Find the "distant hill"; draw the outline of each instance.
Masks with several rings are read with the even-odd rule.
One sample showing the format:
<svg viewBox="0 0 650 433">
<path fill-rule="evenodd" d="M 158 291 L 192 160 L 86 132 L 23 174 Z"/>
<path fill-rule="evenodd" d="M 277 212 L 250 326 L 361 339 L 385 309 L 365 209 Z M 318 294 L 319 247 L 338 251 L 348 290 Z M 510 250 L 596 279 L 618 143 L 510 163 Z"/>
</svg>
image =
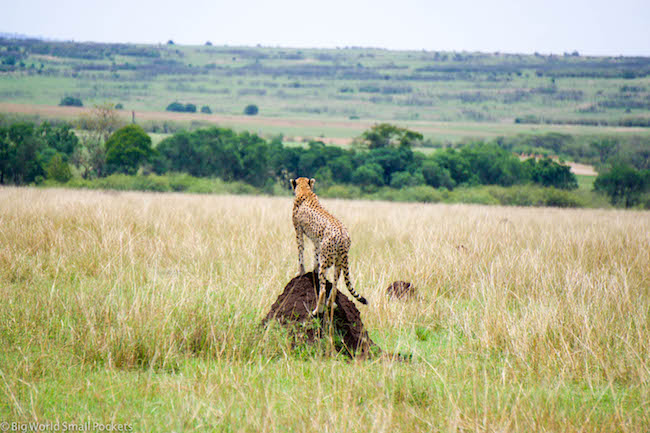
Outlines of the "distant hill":
<svg viewBox="0 0 650 433">
<path fill-rule="evenodd" d="M 503 134 L 504 125 L 530 125 L 534 129 L 546 125 L 565 125 L 568 133 L 577 125 L 643 128 L 650 126 L 650 57 L 605 57 L 583 56 L 576 52 L 548 55 L 468 52 L 402 51 L 368 48 L 311 49 L 216 46 L 208 43 L 200 46 L 181 46 L 171 42 L 158 45 L 56 41 L 0 37 L 0 102 L 57 106 L 66 95 L 80 98 L 86 107 L 107 101 L 122 104 L 126 110 L 163 112 L 172 103 L 191 104 L 217 115 L 241 115 L 247 105 L 256 105 L 262 117 L 405 122 L 456 122 L 469 131 L 480 128 L 488 138 Z M 323 133 L 333 137 L 340 136 L 333 128 Z M 441 134 L 437 139 L 446 140 L 451 138 Z"/>
</svg>

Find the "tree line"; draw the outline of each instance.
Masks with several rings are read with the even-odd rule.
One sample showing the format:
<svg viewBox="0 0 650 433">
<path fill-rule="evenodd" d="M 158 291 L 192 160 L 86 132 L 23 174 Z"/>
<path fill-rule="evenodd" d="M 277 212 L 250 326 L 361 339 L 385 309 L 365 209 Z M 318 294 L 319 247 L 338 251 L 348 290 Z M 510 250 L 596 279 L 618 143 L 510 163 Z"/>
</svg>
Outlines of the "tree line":
<svg viewBox="0 0 650 433">
<path fill-rule="evenodd" d="M 288 186 L 288 179 L 301 176 L 316 177 L 321 186 L 354 185 L 369 193 L 384 187 L 399 189 L 424 185 L 445 190 L 482 185 L 512 186 L 529 184 L 572 191 L 578 187 L 577 179 L 568 166 L 547 158 L 521 160 L 497 140 L 490 142 L 478 141 L 467 143 L 458 148 L 441 149 L 429 155 L 412 150 L 424 138 L 419 133 L 387 123 L 378 124 L 366 131 L 347 149 L 312 140 L 305 147 L 284 145 L 280 136 L 269 141 L 253 133 L 215 127 L 174 133 L 153 149 L 149 135 L 138 124 L 122 125 L 110 107 L 96 107 L 93 113 L 80 119 L 75 126 L 83 130 L 77 134 L 70 123 L 0 122 L 0 183 L 21 185 L 41 182 L 47 179 L 65 183 L 73 177 L 73 169 L 84 179 L 100 178 L 115 173 L 132 175 L 138 173 L 154 173 L 158 175 L 185 173 L 198 178 L 218 178 L 228 182 L 241 182 L 263 190 L 270 190 L 278 183 Z M 619 161 L 612 160 L 594 184 L 595 189 L 608 195 L 613 203 L 628 207 L 638 204 L 642 195 L 650 190 L 650 170 L 640 170 Z M 615 141 L 596 146 L 606 160 L 615 147 Z"/>
<path fill-rule="evenodd" d="M 458 186 L 487 185 L 511 186 L 517 184 L 532 183 L 564 189 L 577 189 L 577 180 L 568 167 L 549 159 L 520 161 L 517 157 L 495 143 L 475 142 L 458 149 L 445 149 L 428 156 L 412 150 L 413 144 L 422 139 L 422 134 L 389 124 L 378 124 L 363 133 L 351 150 L 329 145 L 319 141 L 310 141 L 306 147 L 284 146 L 279 138 L 269 141 L 248 132 L 238 133 L 230 129 L 213 127 L 192 132 L 184 131 L 178 132 L 162 141 L 151 161 L 152 170 L 158 174 L 173 172 L 187 173 L 197 177 L 218 177 L 227 181 L 242 181 L 258 187 L 280 180 L 301 176 L 317 177 L 320 184 L 356 184 L 368 190 L 384 186 L 399 188 L 421 185 L 452 189 Z"/>
</svg>

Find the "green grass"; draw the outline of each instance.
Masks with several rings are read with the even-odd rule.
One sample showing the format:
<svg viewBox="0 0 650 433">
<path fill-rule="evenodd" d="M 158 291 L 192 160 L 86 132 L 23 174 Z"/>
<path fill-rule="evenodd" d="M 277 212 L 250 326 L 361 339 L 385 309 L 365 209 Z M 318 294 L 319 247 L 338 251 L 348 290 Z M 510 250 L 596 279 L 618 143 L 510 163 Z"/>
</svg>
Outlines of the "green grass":
<svg viewBox="0 0 650 433">
<path fill-rule="evenodd" d="M 352 235 L 351 264 L 356 287 L 371 303 L 359 308 L 371 338 L 387 352 L 407 355 L 409 360 L 350 360 L 295 348 L 279 327 L 262 328 L 259 323 L 296 270 L 295 238 L 290 220 L 291 198 L 281 197 L 137 193 L 1 187 L 0 312 L 0 422 L 52 421 L 130 424 L 134 431 L 501 431 L 647 431 L 650 426 L 647 402 L 650 398 L 650 335 L 648 286 L 650 213 L 637 211 L 486 207 L 473 205 L 400 204 L 322 199 L 324 206 L 344 222 Z M 414 282 L 420 296 L 408 301 L 388 301 L 383 290 L 397 279 Z"/>
<path fill-rule="evenodd" d="M 585 175 L 576 175 L 576 177 L 578 181 L 578 186 L 580 191 L 584 191 L 588 192 L 593 190 L 593 186 L 597 176 Z"/>
</svg>

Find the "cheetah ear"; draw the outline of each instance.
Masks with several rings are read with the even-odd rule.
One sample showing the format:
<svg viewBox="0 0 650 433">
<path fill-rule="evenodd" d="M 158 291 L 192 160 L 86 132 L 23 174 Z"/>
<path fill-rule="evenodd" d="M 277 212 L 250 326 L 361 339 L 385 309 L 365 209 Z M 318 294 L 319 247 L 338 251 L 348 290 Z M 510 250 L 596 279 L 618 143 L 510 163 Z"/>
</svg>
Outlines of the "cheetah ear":
<svg viewBox="0 0 650 433">
<path fill-rule="evenodd" d="M 294 179 L 290 179 L 290 182 L 293 190 L 295 190 L 296 186 L 296 180 Z"/>
<path fill-rule="evenodd" d="M 313 190 L 315 183 L 315 179 L 313 178 L 312 177 L 309 181 L 310 186 L 312 190 Z"/>
</svg>

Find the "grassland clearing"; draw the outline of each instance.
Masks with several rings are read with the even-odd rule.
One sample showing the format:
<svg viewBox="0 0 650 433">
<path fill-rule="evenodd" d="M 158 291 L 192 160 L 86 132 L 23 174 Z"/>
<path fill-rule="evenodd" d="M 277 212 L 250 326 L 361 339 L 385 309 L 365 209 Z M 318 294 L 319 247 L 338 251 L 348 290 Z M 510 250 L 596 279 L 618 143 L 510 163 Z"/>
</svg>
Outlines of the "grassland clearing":
<svg viewBox="0 0 650 433">
<path fill-rule="evenodd" d="M 304 346 L 293 347 L 280 328 L 260 329 L 260 322 L 284 286 L 297 272 L 290 198 L 79 191 L 58 189 L 0 188 L 0 323 L 1 419 L 12 421 L 84 421 L 132 423 L 135 431 L 313 431 L 323 429 L 334 431 L 647 431 L 650 427 L 650 279 L 650 212 L 412 204 L 334 200 L 324 200 L 326 207 L 346 224 L 352 236 L 351 269 L 357 286 L 368 298 L 371 306 L 359 308 L 371 338 L 385 350 L 411 355 L 411 362 L 343 361 Z M 419 297 L 405 301 L 389 301 L 384 287 L 401 278 L 417 285 Z"/>
</svg>

